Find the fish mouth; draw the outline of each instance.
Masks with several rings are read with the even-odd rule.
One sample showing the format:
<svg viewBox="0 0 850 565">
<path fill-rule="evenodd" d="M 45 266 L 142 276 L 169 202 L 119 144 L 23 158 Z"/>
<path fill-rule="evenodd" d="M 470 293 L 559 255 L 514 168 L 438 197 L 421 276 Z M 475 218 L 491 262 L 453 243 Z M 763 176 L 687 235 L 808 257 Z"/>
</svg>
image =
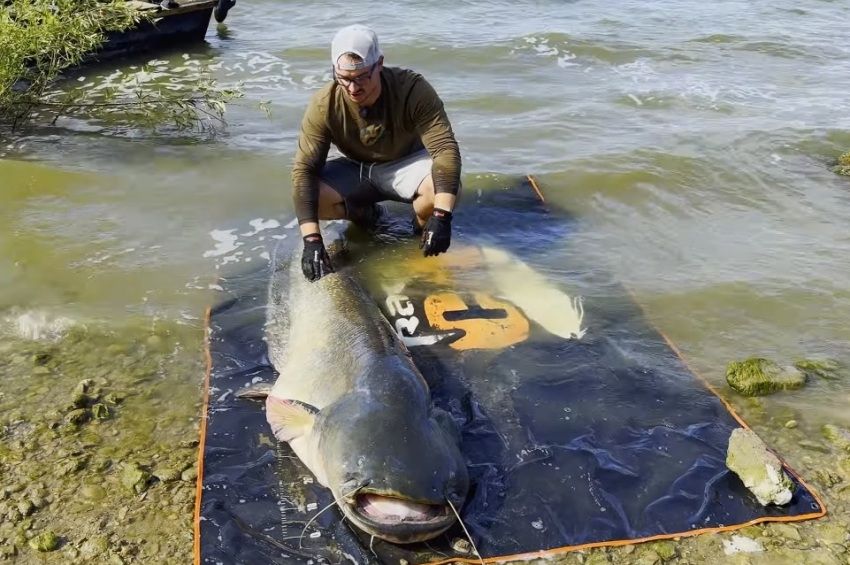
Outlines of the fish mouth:
<svg viewBox="0 0 850 565">
<path fill-rule="evenodd" d="M 454 523 L 455 517 L 448 504 L 435 504 L 423 503 L 373 492 L 357 494 L 353 500 L 345 504 L 348 516 L 361 529 L 371 535 L 390 542 L 403 544 L 424 541 L 435 537 L 442 533 Z"/>
</svg>

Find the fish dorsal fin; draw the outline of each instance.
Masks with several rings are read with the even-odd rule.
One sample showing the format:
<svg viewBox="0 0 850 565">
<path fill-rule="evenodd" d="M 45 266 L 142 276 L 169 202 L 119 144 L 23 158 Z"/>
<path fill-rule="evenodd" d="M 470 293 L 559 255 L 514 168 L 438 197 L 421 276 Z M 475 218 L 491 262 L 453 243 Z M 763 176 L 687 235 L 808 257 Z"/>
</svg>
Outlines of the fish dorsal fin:
<svg viewBox="0 0 850 565">
<path fill-rule="evenodd" d="M 236 391 L 235 396 L 238 398 L 244 398 L 261 400 L 267 398 L 271 393 L 273 387 L 273 383 L 263 382 L 257 382 L 242 388 Z"/>
<path fill-rule="evenodd" d="M 281 441 L 289 442 L 310 432 L 313 426 L 318 409 L 301 401 L 288 399 L 283 399 L 271 396 L 266 399 L 266 416 L 275 437 Z"/>
</svg>

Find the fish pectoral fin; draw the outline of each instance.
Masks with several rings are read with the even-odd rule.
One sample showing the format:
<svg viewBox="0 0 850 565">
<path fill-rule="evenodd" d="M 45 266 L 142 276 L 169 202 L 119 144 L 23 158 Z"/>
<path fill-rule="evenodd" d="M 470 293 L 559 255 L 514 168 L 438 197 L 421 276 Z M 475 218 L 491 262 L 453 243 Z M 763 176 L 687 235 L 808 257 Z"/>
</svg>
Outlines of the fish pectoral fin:
<svg viewBox="0 0 850 565">
<path fill-rule="evenodd" d="M 275 437 L 280 441 L 290 442 L 294 439 L 306 435 L 312 429 L 318 409 L 308 404 L 295 400 L 283 399 L 271 396 L 266 399 L 266 416 Z"/>
<path fill-rule="evenodd" d="M 266 399 L 271 393 L 273 387 L 273 383 L 263 382 L 258 382 L 242 388 L 235 393 L 236 398 L 243 398 L 259 400 Z"/>
</svg>

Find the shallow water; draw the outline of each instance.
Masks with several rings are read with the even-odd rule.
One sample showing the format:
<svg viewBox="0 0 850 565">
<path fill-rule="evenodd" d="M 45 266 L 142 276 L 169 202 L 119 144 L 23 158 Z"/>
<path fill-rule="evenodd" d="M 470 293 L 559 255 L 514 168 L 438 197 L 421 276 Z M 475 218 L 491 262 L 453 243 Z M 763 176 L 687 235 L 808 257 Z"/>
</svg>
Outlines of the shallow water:
<svg viewBox="0 0 850 565">
<path fill-rule="evenodd" d="M 847 218 L 850 213 L 850 181 L 829 171 L 830 164 L 850 146 L 850 45 L 846 37 L 850 6 L 844 2 L 813 0 L 807 3 L 679 0 L 662 4 L 542 1 L 520 6 L 508 2 L 328 3 L 318 6 L 260 0 L 237 5 L 224 26 L 210 29 L 204 46 L 83 72 L 80 83 L 105 84 L 116 71 L 147 62 L 159 80 L 185 84 L 206 68 L 223 84 L 242 83 L 245 97 L 228 108 L 228 126 L 213 140 L 200 135 L 152 134 L 93 121 L 59 120 L 57 125 L 6 138 L 0 146 L 0 315 L 6 340 L 44 336 L 56 319 L 114 334 L 119 342 L 135 343 L 127 327 L 177 327 L 186 332 L 180 347 L 162 354 L 200 365 L 202 316 L 218 274 L 263 260 L 274 238 L 293 238 L 289 169 L 301 113 L 309 95 L 329 77 L 328 45 L 335 28 L 347 21 L 371 21 L 381 37 L 388 65 L 410 66 L 425 75 L 443 97 L 462 149 L 465 183 L 472 188 L 495 188 L 529 172 L 537 176 L 549 200 L 580 217 L 580 229 L 550 253 L 549 276 L 564 276 L 567 264 L 610 273 L 632 290 L 652 321 L 680 347 L 687 361 L 715 385 L 801 470 L 815 469 L 837 455 L 799 449 L 800 439 L 819 441 L 823 422 L 850 427 L 850 374 L 839 381 L 814 381 L 801 391 L 773 396 L 755 405 L 727 392 L 723 376 L 728 361 L 756 355 L 787 363 L 801 356 L 850 361 L 850 275 Z M 0 382 L 4 399 L 28 390 L 28 381 L 15 378 Z M 183 384 L 199 385 L 202 371 L 185 370 L 170 377 Z M 70 393 L 79 378 L 63 373 L 54 385 Z M 116 422 L 143 408 L 132 402 L 119 410 Z M 778 427 L 792 416 L 800 424 L 793 432 Z M 164 406 L 178 412 L 186 407 L 172 399 Z M 270 118 L 257 106 L 270 101 Z"/>
</svg>

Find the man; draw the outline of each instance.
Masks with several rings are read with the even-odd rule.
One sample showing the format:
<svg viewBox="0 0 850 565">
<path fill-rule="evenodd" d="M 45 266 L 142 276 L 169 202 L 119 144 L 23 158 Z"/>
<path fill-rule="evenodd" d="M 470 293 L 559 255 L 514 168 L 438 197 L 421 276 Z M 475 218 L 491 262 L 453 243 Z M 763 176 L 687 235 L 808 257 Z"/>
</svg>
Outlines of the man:
<svg viewBox="0 0 850 565">
<path fill-rule="evenodd" d="M 374 31 L 362 25 L 352 25 L 339 30 L 332 41 L 333 81 L 312 96 L 303 118 L 292 174 L 294 205 L 304 243 L 302 266 L 305 277 L 314 282 L 333 270 L 322 240 L 318 220 L 347 219 L 364 226 L 374 222 L 382 210 L 375 204 L 383 199 L 412 203 L 414 233 L 422 232 L 420 245 L 426 257 L 447 251 L 450 244 L 452 211 L 458 194 L 461 163 L 459 150 L 441 100 L 424 78 L 411 70 L 383 67 L 384 58 Z M 332 142 L 345 157 L 325 162 Z"/>
</svg>

